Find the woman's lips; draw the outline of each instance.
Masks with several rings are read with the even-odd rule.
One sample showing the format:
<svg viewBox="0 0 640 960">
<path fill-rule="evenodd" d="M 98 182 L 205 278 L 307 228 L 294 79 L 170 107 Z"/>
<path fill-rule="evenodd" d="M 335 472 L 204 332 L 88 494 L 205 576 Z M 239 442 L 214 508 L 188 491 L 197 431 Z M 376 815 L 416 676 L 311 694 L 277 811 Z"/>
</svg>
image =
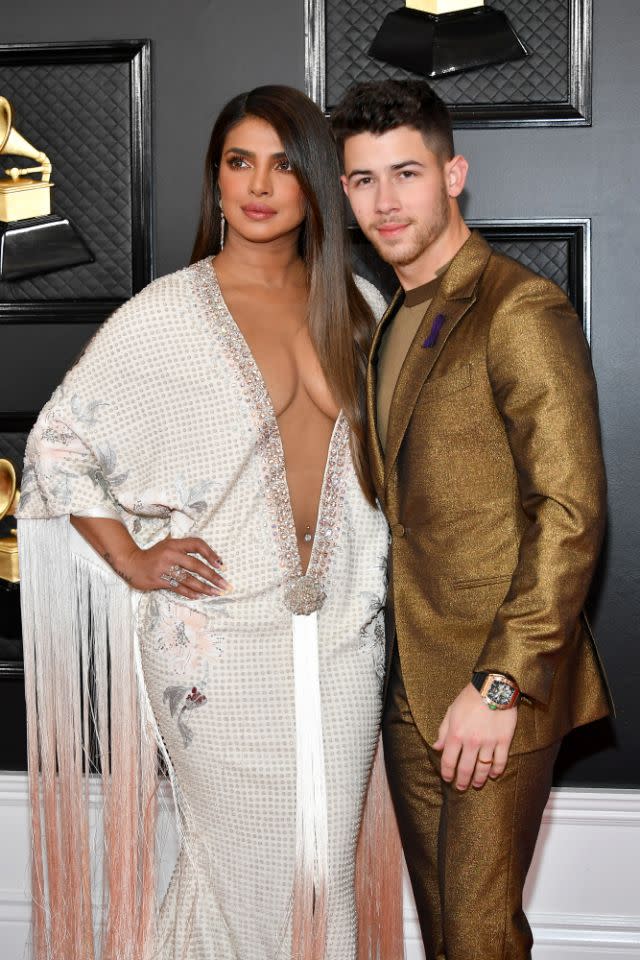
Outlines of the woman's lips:
<svg viewBox="0 0 640 960">
<path fill-rule="evenodd" d="M 270 218 L 275 215 L 277 211 L 267 205 L 257 204 L 250 204 L 242 207 L 244 214 L 252 220 L 265 220 Z"/>
</svg>

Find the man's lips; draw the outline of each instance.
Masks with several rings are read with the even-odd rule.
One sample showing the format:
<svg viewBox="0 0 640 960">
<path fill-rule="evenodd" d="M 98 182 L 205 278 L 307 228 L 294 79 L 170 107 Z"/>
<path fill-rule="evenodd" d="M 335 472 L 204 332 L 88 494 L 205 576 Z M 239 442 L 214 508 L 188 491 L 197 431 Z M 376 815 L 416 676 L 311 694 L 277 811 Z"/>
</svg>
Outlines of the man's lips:
<svg viewBox="0 0 640 960">
<path fill-rule="evenodd" d="M 277 211 L 269 206 L 262 204 L 249 204 L 241 207 L 243 211 L 250 219 L 257 220 L 265 220 L 275 215 Z"/>
<path fill-rule="evenodd" d="M 392 238 L 400 235 L 406 228 L 410 224 L 406 223 L 389 222 L 377 225 L 375 228 L 379 234 L 386 238 Z"/>
</svg>

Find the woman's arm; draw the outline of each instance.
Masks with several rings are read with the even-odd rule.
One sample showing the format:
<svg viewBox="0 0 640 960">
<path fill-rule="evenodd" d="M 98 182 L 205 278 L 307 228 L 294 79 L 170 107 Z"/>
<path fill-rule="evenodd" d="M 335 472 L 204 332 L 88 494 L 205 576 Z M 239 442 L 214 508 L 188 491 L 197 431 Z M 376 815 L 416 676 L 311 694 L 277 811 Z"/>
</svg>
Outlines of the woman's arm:
<svg viewBox="0 0 640 960">
<path fill-rule="evenodd" d="M 70 521 L 74 527 L 128 585 L 142 591 L 169 589 L 182 596 L 192 599 L 197 599 L 203 596 L 216 596 L 230 592 L 233 587 L 215 571 L 225 569 L 222 559 L 203 539 L 195 537 L 175 539 L 167 538 L 148 549 L 139 548 L 125 527 L 119 520 L 101 517 L 70 516 Z"/>
</svg>

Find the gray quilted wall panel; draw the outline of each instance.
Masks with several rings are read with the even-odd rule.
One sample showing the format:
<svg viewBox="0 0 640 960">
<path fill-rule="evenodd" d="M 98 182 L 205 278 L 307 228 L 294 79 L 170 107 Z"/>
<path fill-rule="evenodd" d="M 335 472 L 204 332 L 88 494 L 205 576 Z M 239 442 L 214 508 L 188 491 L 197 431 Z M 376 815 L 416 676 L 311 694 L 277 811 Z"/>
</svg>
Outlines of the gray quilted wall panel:
<svg viewBox="0 0 640 960">
<path fill-rule="evenodd" d="M 12 463 L 16 471 L 18 483 L 20 483 L 25 450 L 28 433 L 24 432 L 14 432 L 4 431 L 0 433 L 0 459 L 7 459 Z"/>
<path fill-rule="evenodd" d="M 16 129 L 36 147 L 45 151 L 53 163 L 53 209 L 57 214 L 70 217 L 96 258 L 95 263 L 83 265 L 27 280 L 0 284 L 0 301 L 124 299 L 132 294 L 132 247 L 131 224 L 132 197 L 131 168 L 130 64 L 125 63 L 90 63 L 12 66 L 0 64 L 0 94 L 12 101 Z M 19 166 L 31 165 L 23 158 L 16 158 Z M 13 165 L 2 156 L 3 167 Z"/>
<path fill-rule="evenodd" d="M 570 24 L 570 0 L 538 0 L 535 4 L 522 0 L 500 0 L 497 6 L 506 12 L 514 28 L 532 55 L 526 60 L 489 67 L 432 81 L 438 92 L 448 104 L 487 104 L 540 102 L 545 103 L 564 103 L 568 97 L 568 55 Z M 407 72 L 371 59 L 367 52 L 376 33 L 387 14 L 401 6 L 399 0 L 360 0 L 346 3 L 335 0 L 326 0 L 326 101 L 328 109 L 335 105 L 350 85 L 357 81 L 410 77 Z"/>
<path fill-rule="evenodd" d="M 569 295 L 570 289 L 570 276 L 569 269 L 570 245 L 568 240 L 545 238 L 544 240 L 520 241 L 506 241 L 494 240 L 490 241 L 494 249 L 515 259 L 533 271 L 553 281 Z"/>
</svg>

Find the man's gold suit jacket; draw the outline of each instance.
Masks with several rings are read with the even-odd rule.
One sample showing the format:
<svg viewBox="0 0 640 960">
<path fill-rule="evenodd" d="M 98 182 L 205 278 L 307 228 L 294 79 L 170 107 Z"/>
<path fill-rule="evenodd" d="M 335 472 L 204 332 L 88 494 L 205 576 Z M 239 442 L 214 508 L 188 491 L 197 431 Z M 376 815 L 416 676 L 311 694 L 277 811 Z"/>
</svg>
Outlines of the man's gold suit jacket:
<svg viewBox="0 0 640 960">
<path fill-rule="evenodd" d="M 513 676 L 528 700 L 521 704 L 512 752 L 526 752 L 546 746 L 573 728 L 607 714 L 609 701 L 598 657 L 582 610 L 602 540 L 605 514 L 605 481 L 600 442 L 596 389 L 586 341 L 574 311 L 559 287 L 491 249 L 480 235 L 474 231 L 451 263 L 411 345 L 397 382 L 390 410 L 386 454 L 381 451 L 376 424 L 376 360 L 381 338 L 402 300 L 400 290 L 377 328 L 370 353 L 367 388 L 369 451 L 377 493 L 390 524 L 392 537 L 389 593 L 388 666 L 395 633 L 410 709 L 423 738 L 433 744 L 447 707 L 478 670 L 496 670 Z"/>
</svg>

